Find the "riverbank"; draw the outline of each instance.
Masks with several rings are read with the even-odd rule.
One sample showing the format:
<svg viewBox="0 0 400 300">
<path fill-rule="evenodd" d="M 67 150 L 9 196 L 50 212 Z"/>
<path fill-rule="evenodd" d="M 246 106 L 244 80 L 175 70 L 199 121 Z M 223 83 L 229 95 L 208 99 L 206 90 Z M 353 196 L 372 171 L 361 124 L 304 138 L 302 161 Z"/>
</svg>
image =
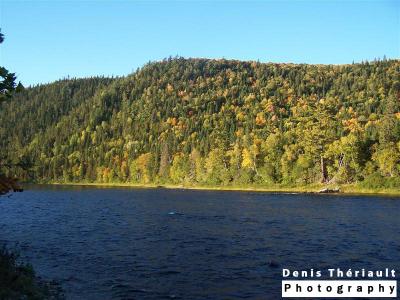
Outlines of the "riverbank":
<svg viewBox="0 0 400 300">
<path fill-rule="evenodd" d="M 109 187 L 154 188 L 177 189 L 199 190 L 222 191 L 232 191 L 255 192 L 289 193 L 300 193 L 311 194 L 318 193 L 323 189 L 334 190 L 338 188 L 339 190 L 338 194 L 372 194 L 398 196 L 400 196 L 400 189 L 390 188 L 367 188 L 356 184 L 336 185 L 313 184 L 300 186 L 292 186 L 278 185 L 262 186 L 258 185 L 240 186 L 236 185 L 232 186 L 222 186 L 200 185 L 185 185 L 163 184 L 146 184 L 124 183 L 109 183 L 87 182 L 48 182 L 43 184 L 56 185 L 85 186 Z"/>
<path fill-rule="evenodd" d="M 19 262 L 18 259 L 18 254 L 14 251 L 9 250 L 4 245 L 0 247 L 0 299 L 65 299 L 63 291 L 58 283 L 53 281 L 45 281 L 36 275 L 31 265 Z"/>
<path fill-rule="evenodd" d="M 4 175 L 0 175 L 0 195 L 6 194 L 7 193 L 11 191 L 18 192 L 22 191 L 22 189 L 16 179 L 3 176 Z"/>
<path fill-rule="evenodd" d="M 46 281 L 36 275 L 33 267 L 29 264 L 20 261 L 18 251 L 14 249 L 9 249 L 6 244 L 0 243 L 0 299 L 65 299 L 64 293 L 59 283 L 52 281 Z M 13 191 L 16 192 L 21 192 L 22 188 L 19 184 L 16 179 L 10 178 L 0 175 L 0 196 Z"/>
</svg>

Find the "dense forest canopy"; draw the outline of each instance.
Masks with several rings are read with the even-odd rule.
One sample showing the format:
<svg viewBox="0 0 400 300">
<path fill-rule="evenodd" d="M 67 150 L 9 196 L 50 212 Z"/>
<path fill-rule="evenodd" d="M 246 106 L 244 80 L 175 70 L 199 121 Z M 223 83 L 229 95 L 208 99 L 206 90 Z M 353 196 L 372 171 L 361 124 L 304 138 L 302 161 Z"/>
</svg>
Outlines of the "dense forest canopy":
<svg viewBox="0 0 400 300">
<path fill-rule="evenodd" d="M 4 161 L 15 162 L 26 160 L 34 162 L 35 167 L 28 173 L 21 171 L 16 175 L 42 182 L 98 182 L 165 183 L 203 185 L 264 185 L 277 184 L 296 185 L 320 182 L 348 183 L 363 182 L 367 184 L 400 187 L 400 60 L 384 60 L 347 65 L 326 65 L 282 64 L 220 60 L 175 58 L 149 64 L 127 77 L 114 79 L 104 78 L 70 79 L 28 88 L 16 95 L 13 101 L 0 104 L 0 155 Z M 3 165 L 3 172 L 11 172 Z"/>
</svg>

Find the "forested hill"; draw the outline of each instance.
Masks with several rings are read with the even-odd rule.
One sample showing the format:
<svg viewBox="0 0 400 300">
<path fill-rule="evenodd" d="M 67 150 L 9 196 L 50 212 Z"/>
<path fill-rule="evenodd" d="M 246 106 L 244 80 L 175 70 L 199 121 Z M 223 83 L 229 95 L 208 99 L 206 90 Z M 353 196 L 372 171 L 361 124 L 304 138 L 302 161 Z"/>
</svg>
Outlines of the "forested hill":
<svg viewBox="0 0 400 300">
<path fill-rule="evenodd" d="M 314 65 L 280 64 L 218 60 L 177 58 L 149 64 L 127 77 L 114 79 L 98 78 L 60 81 L 27 89 L 0 107 L 0 137 L 2 162 L 33 161 L 35 166 L 28 176 L 36 181 L 164 183 L 203 185 L 254 185 L 267 186 L 271 184 L 297 185 L 318 182 L 350 183 L 363 181 L 370 186 L 400 187 L 400 60 L 387 60 L 348 65 Z"/>
</svg>

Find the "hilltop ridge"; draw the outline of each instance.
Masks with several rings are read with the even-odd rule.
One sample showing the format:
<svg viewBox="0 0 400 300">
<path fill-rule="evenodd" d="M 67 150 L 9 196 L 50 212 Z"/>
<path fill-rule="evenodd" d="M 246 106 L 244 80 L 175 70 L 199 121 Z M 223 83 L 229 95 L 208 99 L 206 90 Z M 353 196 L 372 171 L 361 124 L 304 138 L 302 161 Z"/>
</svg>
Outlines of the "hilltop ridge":
<svg viewBox="0 0 400 300">
<path fill-rule="evenodd" d="M 17 172 L 20 177 L 41 182 L 157 183 L 227 186 L 234 185 L 254 185 L 267 186 L 272 184 L 295 185 L 313 184 L 318 182 L 343 184 L 362 183 L 371 187 L 399 188 L 400 156 L 400 114 L 399 106 L 400 84 L 400 60 L 387 60 L 348 65 L 318 65 L 245 62 L 230 60 L 190 59 L 176 58 L 148 64 L 132 74 L 119 78 L 97 78 L 62 80 L 54 83 L 32 87 L 17 95 L 14 100 L 0 107 L 0 155 L 15 163 L 22 159 L 32 161 L 37 166 L 30 172 Z"/>
</svg>

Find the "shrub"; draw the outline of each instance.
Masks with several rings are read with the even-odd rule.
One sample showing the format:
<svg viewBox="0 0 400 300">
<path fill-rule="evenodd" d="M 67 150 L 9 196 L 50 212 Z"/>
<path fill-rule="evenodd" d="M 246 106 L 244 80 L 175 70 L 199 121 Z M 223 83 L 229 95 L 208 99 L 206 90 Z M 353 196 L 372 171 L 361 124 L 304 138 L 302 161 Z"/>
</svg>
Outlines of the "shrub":
<svg viewBox="0 0 400 300">
<path fill-rule="evenodd" d="M 364 181 L 362 181 L 360 185 L 366 188 L 400 188 L 400 177 L 386 177 L 382 176 L 379 172 L 375 172 L 365 177 Z"/>
<path fill-rule="evenodd" d="M 8 300 L 9 299 L 28 299 L 32 300 L 41 299 L 65 299 L 62 291 L 58 284 L 54 282 L 46 282 L 36 277 L 35 273 L 31 265 L 18 262 L 18 255 L 3 246 L 0 250 L 0 299 Z"/>
</svg>

